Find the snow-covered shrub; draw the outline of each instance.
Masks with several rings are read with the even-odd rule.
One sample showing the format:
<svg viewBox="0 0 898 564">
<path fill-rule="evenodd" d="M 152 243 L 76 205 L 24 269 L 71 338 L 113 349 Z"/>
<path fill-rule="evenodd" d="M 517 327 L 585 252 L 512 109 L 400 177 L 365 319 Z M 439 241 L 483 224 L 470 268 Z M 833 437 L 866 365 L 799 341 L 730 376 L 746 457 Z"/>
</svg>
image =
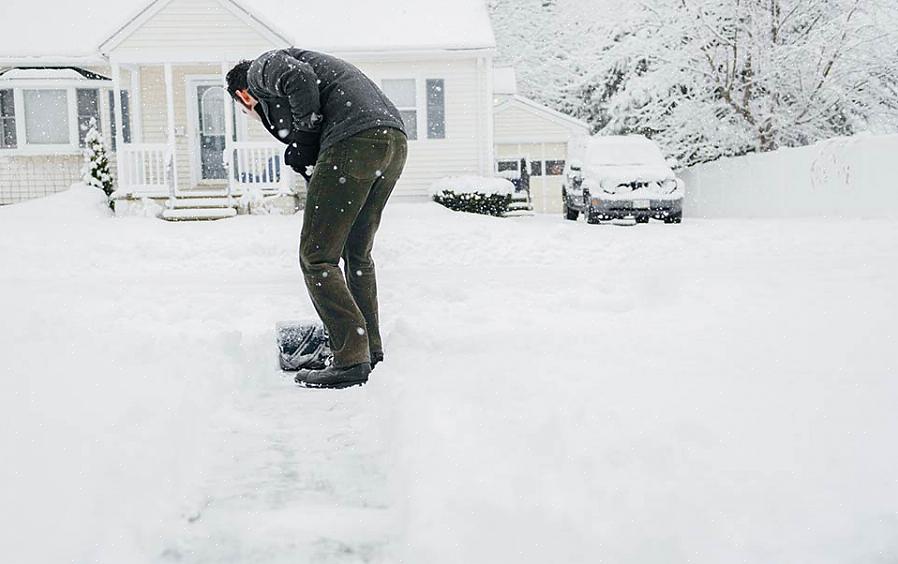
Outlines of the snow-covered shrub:
<svg viewBox="0 0 898 564">
<path fill-rule="evenodd" d="M 109 167 L 109 157 L 102 136 L 98 130 L 96 119 L 91 117 L 88 131 L 85 138 L 86 146 L 84 150 L 84 165 L 81 172 L 82 182 L 86 185 L 101 189 L 107 196 L 110 208 L 114 207 L 113 201 L 110 197 L 114 190 L 114 183 Z"/>
<path fill-rule="evenodd" d="M 280 215 L 284 213 L 283 207 L 277 205 L 279 197 L 284 195 L 266 197 L 258 187 L 253 187 L 248 189 L 243 193 L 238 201 L 238 207 L 242 213 L 254 215 Z"/>
<path fill-rule="evenodd" d="M 514 191 L 514 185 L 508 180 L 504 178 L 469 176 L 447 177 L 434 182 L 431 186 L 430 192 L 434 201 L 452 210 L 486 215 L 501 216 L 508 211 Z"/>
</svg>

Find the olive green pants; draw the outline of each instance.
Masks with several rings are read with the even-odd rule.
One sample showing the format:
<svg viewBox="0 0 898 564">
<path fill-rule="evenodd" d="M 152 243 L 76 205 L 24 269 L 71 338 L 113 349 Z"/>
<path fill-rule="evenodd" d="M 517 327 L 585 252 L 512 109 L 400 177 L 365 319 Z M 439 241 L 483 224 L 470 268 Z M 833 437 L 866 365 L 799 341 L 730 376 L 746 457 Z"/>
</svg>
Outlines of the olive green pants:
<svg viewBox="0 0 898 564">
<path fill-rule="evenodd" d="M 371 255 L 375 237 L 385 205 L 403 170 L 407 155 L 406 137 L 399 129 L 378 128 L 363 131 L 328 148 L 320 155 L 309 183 L 300 242 L 300 264 L 311 300 L 328 332 L 336 366 L 343 367 L 370 362 L 370 352 L 383 352 L 379 326 L 375 265 Z M 341 257 L 344 262 L 344 271 L 338 267 Z"/>
</svg>

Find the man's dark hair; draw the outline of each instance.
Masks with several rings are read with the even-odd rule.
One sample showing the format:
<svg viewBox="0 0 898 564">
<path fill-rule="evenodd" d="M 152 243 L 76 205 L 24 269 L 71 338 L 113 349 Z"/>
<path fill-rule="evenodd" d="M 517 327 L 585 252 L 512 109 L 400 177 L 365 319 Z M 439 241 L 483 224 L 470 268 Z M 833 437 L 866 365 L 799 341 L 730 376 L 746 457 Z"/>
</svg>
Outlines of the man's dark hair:
<svg viewBox="0 0 898 564">
<path fill-rule="evenodd" d="M 239 90 L 244 90 L 248 89 L 247 75 L 249 67 L 253 61 L 249 60 L 242 60 L 233 67 L 226 75 L 227 89 L 231 97 L 236 97 L 236 92 Z"/>
</svg>

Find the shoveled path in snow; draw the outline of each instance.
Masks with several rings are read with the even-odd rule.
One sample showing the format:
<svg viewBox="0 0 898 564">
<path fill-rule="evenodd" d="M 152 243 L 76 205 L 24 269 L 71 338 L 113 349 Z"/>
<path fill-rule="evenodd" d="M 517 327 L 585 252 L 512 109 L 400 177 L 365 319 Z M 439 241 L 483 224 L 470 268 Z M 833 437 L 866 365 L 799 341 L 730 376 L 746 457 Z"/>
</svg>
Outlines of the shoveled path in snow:
<svg viewBox="0 0 898 564">
<path fill-rule="evenodd" d="M 366 562 L 379 557 L 390 538 L 389 509 L 379 438 L 376 427 L 377 408 L 371 395 L 358 390 L 345 391 L 339 395 L 291 389 L 275 371 L 258 370 L 249 375 L 254 381 L 235 399 L 234 408 L 227 421 L 219 424 L 218 432 L 227 435 L 223 445 L 227 455 L 206 469 L 206 479 L 200 487 L 199 505 L 163 552 L 160 561 L 183 562 Z"/>
</svg>

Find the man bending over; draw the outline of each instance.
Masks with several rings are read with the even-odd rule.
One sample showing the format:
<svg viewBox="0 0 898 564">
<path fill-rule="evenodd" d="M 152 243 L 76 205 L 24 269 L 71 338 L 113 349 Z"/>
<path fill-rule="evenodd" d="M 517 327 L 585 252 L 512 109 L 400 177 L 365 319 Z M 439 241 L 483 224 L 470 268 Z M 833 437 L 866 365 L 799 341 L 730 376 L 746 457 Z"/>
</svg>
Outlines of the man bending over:
<svg viewBox="0 0 898 564">
<path fill-rule="evenodd" d="M 300 266 L 312 301 L 329 335 L 333 358 L 331 365 L 321 370 L 299 370 L 295 382 L 306 387 L 339 388 L 366 383 L 371 369 L 385 357 L 379 331 L 375 266 L 370 254 L 385 205 L 403 169 L 407 154 L 407 139 L 400 113 L 377 86 L 355 66 L 330 55 L 290 48 L 266 52 L 255 60 L 238 63 L 227 75 L 228 91 L 250 115 L 257 117 L 274 137 L 286 144 L 285 163 L 309 180 L 300 241 Z M 344 259 L 344 272 L 339 269 L 340 257 Z"/>
</svg>

